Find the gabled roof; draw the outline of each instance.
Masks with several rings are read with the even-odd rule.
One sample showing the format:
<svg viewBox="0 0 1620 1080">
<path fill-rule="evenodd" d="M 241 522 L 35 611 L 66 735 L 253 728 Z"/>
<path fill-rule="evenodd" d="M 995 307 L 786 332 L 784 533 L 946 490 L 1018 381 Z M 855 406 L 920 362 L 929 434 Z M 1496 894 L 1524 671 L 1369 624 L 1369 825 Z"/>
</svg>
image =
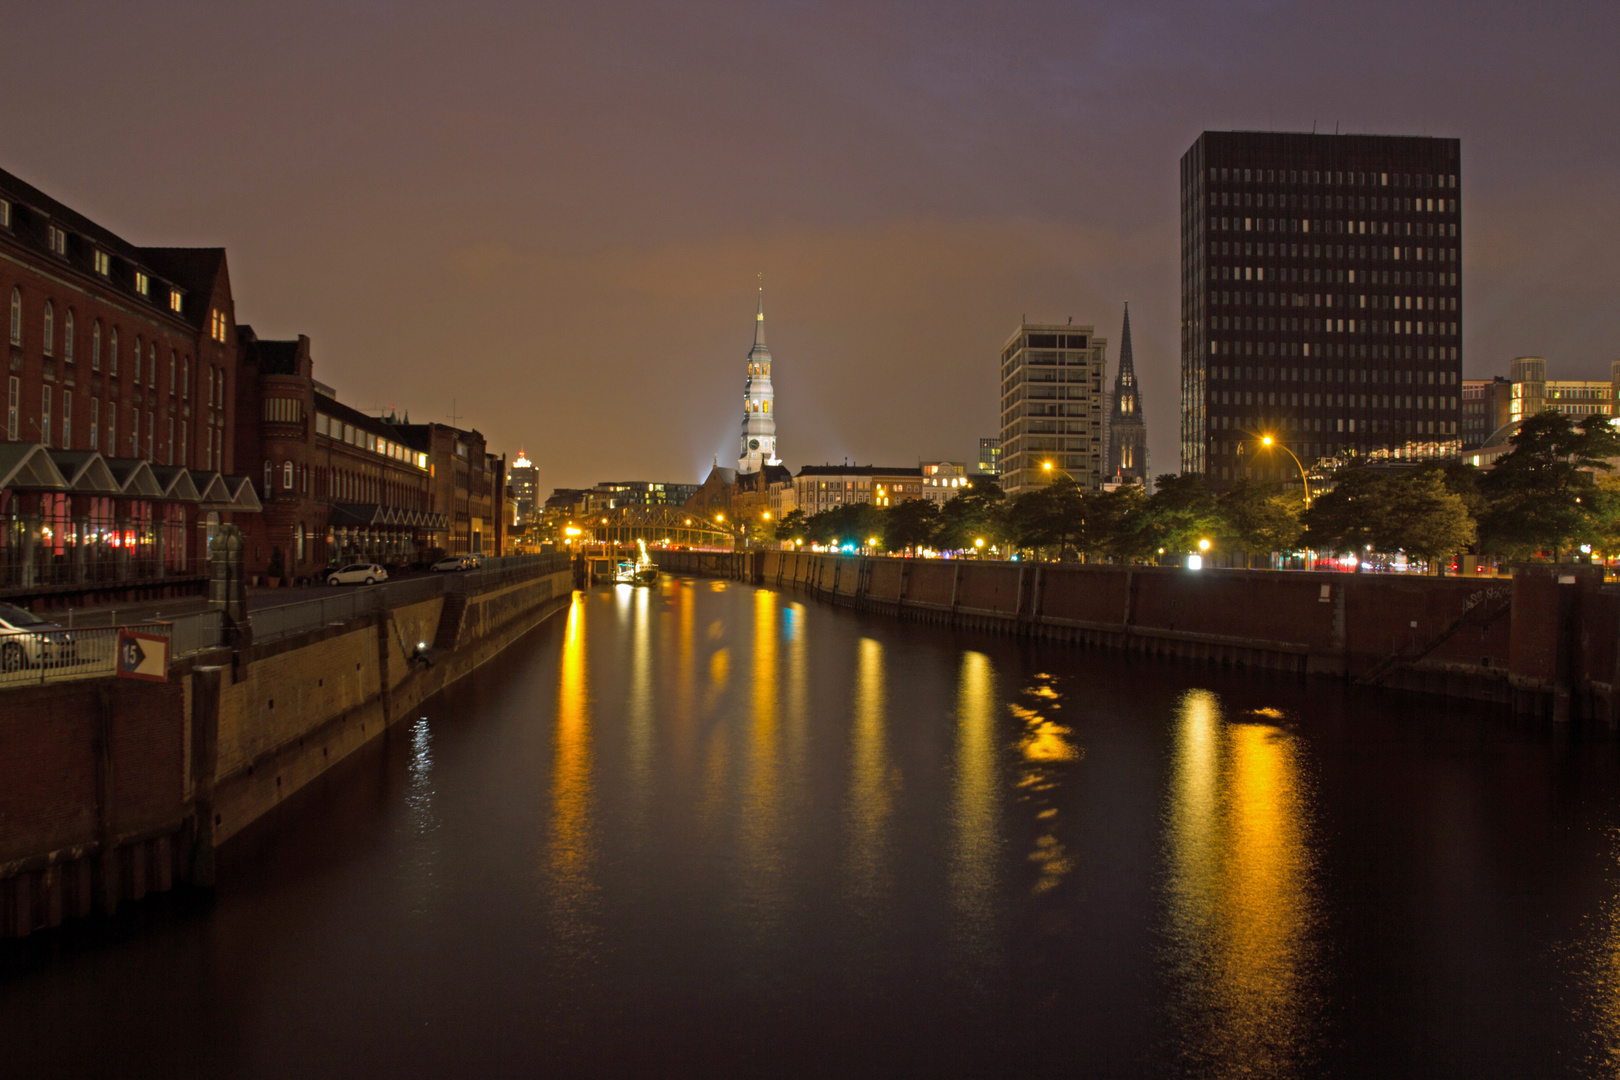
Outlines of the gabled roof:
<svg viewBox="0 0 1620 1080">
<path fill-rule="evenodd" d="M 229 503 L 231 496 L 224 479 L 219 472 L 192 471 L 191 475 L 192 481 L 199 491 L 199 501 L 207 508 Z"/>
<path fill-rule="evenodd" d="M 99 495 L 116 495 L 121 493 L 121 486 L 101 455 L 94 451 L 76 451 L 54 450 L 50 452 L 53 461 L 68 480 L 71 490 L 78 494 Z"/>
<path fill-rule="evenodd" d="M 106 459 L 106 463 L 117 481 L 123 494 L 144 499 L 160 499 L 163 494 L 162 486 L 153 474 L 150 466 L 145 460 L 116 458 Z"/>
<path fill-rule="evenodd" d="M 32 490 L 67 490 L 70 484 L 52 460 L 48 451 L 42 444 L 0 443 L 0 489 L 9 488 Z"/>
<path fill-rule="evenodd" d="M 152 469 L 154 477 L 163 488 L 163 500 L 170 501 L 199 502 L 201 495 L 188 470 L 174 466 L 159 466 Z"/>
<path fill-rule="evenodd" d="M 224 480 L 231 497 L 230 504 L 226 508 L 234 511 L 253 512 L 262 512 L 262 505 L 249 479 L 245 477 L 229 477 Z"/>
<path fill-rule="evenodd" d="M 902 477 L 922 477 L 921 467 L 902 467 L 892 468 L 873 466 L 846 465 L 834 466 L 830 465 L 820 466 L 807 465 L 800 468 L 798 476 L 877 477 L 897 476 Z"/>
</svg>

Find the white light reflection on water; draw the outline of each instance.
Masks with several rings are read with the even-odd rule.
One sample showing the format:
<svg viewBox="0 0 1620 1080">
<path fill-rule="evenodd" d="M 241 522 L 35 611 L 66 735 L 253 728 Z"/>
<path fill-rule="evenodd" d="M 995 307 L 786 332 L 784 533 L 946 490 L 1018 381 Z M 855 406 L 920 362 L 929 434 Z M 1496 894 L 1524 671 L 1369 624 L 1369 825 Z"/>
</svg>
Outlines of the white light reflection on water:
<svg viewBox="0 0 1620 1080">
<path fill-rule="evenodd" d="M 576 593 L 568 613 L 559 673 L 551 789 L 550 825 L 544 884 L 550 900 L 552 930 L 561 944 L 579 959 L 588 958 L 597 936 L 595 918 L 598 886 L 594 879 L 594 809 L 592 723 L 587 653 L 585 594 Z"/>
<path fill-rule="evenodd" d="M 884 649 L 881 643 L 869 637 L 861 637 L 858 646 L 852 738 L 851 781 L 847 813 L 850 831 L 848 877 L 849 894 L 859 901 L 873 901 L 886 891 L 889 848 L 888 825 L 899 776 L 892 772 L 888 756 Z"/>
<path fill-rule="evenodd" d="M 1172 1007 L 1179 1031 L 1181 1061 L 1205 1076 L 1310 1076 L 1317 1063 L 1323 992 L 1319 967 L 1321 925 L 1309 844 L 1311 800 L 1301 761 L 1301 745 L 1292 733 L 1256 713 L 1226 719 L 1216 695 L 1204 689 L 1185 693 L 1176 722 L 1167 814 L 1169 954 L 1178 999 Z"/>
<path fill-rule="evenodd" d="M 958 680 L 957 713 L 951 817 L 952 835 L 949 881 L 950 899 L 955 914 L 954 933 L 963 954 L 983 968 L 992 965 L 998 957 L 996 918 L 1000 886 L 995 872 L 1002 843 L 997 729 L 999 706 L 994 667 L 987 655 L 967 650 L 963 655 Z"/>
</svg>

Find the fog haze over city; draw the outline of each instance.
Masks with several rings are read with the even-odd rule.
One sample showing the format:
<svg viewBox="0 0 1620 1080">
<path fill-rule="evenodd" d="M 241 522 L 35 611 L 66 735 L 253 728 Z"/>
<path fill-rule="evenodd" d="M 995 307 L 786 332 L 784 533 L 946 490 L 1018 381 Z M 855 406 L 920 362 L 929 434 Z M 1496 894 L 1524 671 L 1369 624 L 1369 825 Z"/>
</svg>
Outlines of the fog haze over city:
<svg viewBox="0 0 1620 1080">
<path fill-rule="evenodd" d="M 449 419 L 450 404 L 500 452 L 525 448 L 542 466 L 541 487 L 633 478 L 691 482 L 732 456 L 757 275 L 762 271 L 785 462 L 964 460 L 997 428 L 995 353 L 1022 318 L 1091 324 L 1114 344 L 1128 299 L 1155 471 L 1177 468 L 1178 159 L 1203 129 L 1317 130 L 1459 137 L 1463 149 L 1464 374 L 1499 375 L 1517 353 L 1544 355 L 1560 378 L 1605 378 L 1620 349 L 1611 284 L 1620 277 L 1617 136 L 1604 119 L 1620 95 L 1612 54 L 1620 13 L 1604 5 L 1435 4 L 1310 8 L 1271 4 L 916 6 L 707 4 L 692 10 L 601 4 L 536 12 L 523 5 L 289 4 L 255 10 L 172 3 L 117 7 L 63 3 L 14 12 L 0 123 L 10 170 L 142 243 L 228 247 L 239 319 L 267 337 L 312 336 L 317 375 L 358 408 L 409 408 L 413 420 Z"/>
</svg>

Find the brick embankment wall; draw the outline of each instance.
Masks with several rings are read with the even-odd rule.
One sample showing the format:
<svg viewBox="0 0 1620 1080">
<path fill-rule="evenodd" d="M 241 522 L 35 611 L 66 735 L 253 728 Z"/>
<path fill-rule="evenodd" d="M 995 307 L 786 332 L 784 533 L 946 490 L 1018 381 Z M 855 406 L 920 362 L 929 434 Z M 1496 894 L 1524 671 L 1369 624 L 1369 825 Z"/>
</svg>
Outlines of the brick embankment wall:
<svg viewBox="0 0 1620 1080">
<path fill-rule="evenodd" d="M 27 934 L 37 928 L 58 925 L 64 918 L 115 909 L 122 900 L 169 889 L 185 817 L 185 685 L 175 682 L 157 685 L 111 679 L 5 690 L 0 713 L 0 937 Z"/>
<path fill-rule="evenodd" d="M 448 594 L 245 650 L 237 656 L 225 649 L 172 664 L 169 682 L 158 684 L 106 679 L 5 690 L 0 696 L 0 938 L 21 935 L 170 887 L 176 878 L 211 884 L 214 850 L 412 711 L 422 700 L 475 669 L 567 603 L 572 595 L 571 570 L 537 574 L 515 568 L 446 582 Z"/>
<path fill-rule="evenodd" d="M 1612 719 L 1617 704 L 1612 693 L 1620 628 L 1620 592 L 1604 586 L 1598 567 L 1525 567 L 1510 581 L 1372 574 L 1288 572 L 856 557 L 797 552 L 711 553 L 670 551 L 656 556 L 665 571 L 722 576 L 799 590 L 833 603 L 920 621 L 1166 657 L 1316 675 L 1474 700 L 1510 703 L 1520 712 Z"/>
<path fill-rule="evenodd" d="M 476 668 L 568 602 L 573 588 L 570 572 L 508 582 L 477 594 L 439 598 L 277 644 L 247 664 L 244 679 L 222 688 L 218 728 L 218 755 L 211 812 L 212 844 L 222 844 L 385 730 L 427 697 Z M 428 662 L 413 662 L 412 655 L 420 643 L 435 644 Z M 440 631 L 447 612 L 458 622 L 448 635 Z"/>
</svg>

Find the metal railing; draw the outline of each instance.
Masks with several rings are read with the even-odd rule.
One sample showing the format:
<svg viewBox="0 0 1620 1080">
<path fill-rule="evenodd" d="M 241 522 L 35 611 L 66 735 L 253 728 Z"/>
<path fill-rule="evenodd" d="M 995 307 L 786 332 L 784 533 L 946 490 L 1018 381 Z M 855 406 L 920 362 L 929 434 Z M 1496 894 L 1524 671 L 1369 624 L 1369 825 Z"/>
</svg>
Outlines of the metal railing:
<svg viewBox="0 0 1620 1080">
<path fill-rule="evenodd" d="M 135 625 L 8 632 L 0 635 L 0 688 L 4 688 L 109 676 L 116 673 L 118 639 L 121 631 L 128 630 L 169 638 L 172 627 L 167 623 L 143 623 Z"/>
</svg>

